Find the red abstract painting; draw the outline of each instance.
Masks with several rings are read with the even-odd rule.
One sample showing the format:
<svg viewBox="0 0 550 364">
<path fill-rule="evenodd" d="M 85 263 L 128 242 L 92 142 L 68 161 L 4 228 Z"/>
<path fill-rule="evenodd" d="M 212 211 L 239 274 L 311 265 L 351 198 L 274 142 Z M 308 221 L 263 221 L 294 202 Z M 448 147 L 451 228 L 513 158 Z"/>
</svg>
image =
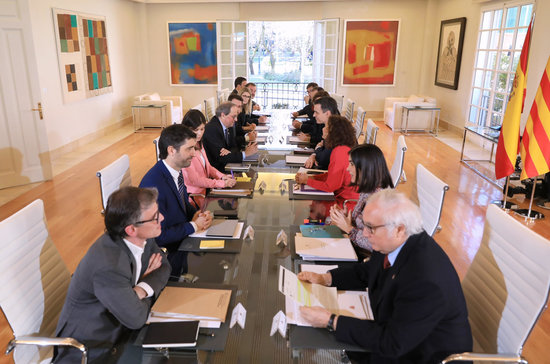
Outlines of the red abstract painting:
<svg viewBox="0 0 550 364">
<path fill-rule="evenodd" d="M 358 84 L 363 85 L 393 85 L 395 81 L 395 70 L 399 22 L 398 20 L 381 20 L 379 21 L 346 21 L 345 26 L 344 61 L 343 84 L 348 85 Z"/>
</svg>

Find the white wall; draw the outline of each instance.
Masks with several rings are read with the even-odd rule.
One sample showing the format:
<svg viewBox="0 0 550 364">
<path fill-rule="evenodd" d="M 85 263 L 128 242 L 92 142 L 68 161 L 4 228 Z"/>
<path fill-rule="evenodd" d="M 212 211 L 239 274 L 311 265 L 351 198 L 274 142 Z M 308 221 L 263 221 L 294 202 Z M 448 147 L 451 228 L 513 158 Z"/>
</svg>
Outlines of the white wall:
<svg viewBox="0 0 550 364">
<path fill-rule="evenodd" d="M 30 9 L 34 44 L 36 52 L 41 93 L 48 139 L 50 151 L 117 122 L 130 115 L 130 102 L 132 97 L 138 94 L 145 65 L 141 60 L 144 54 L 140 50 L 141 38 L 136 35 L 140 29 L 140 9 L 144 6 L 127 0 L 96 0 L 92 1 L 56 0 L 30 0 Z M 112 75 L 113 93 L 107 94 L 68 104 L 63 104 L 62 91 L 56 49 L 56 42 L 51 8 L 58 8 L 87 13 L 106 16 L 106 26 Z"/>
<path fill-rule="evenodd" d="M 169 86 L 168 60 L 167 21 L 263 20 L 314 20 L 326 18 L 357 19 L 400 19 L 396 85 L 389 87 L 338 87 L 338 93 L 343 93 L 368 110 L 382 111 L 385 96 L 408 95 L 419 91 L 422 66 L 425 31 L 425 16 L 428 0 L 372 0 L 368 1 L 308 2 L 273 3 L 189 4 L 147 4 L 147 20 L 148 46 L 151 79 L 148 88 L 166 95 L 181 95 L 188 107 L 192 107 L 206 98 L 215 95 L 216 86 Z"/>
</svg>

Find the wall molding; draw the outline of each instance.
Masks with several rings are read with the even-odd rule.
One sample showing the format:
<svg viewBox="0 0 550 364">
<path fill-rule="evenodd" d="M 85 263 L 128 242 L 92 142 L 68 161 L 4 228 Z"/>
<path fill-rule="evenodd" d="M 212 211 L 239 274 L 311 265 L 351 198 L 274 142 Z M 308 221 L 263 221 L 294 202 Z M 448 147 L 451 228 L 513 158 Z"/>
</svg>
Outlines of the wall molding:
<svg viewBox="0 0 550 364">
<path fill-rule="evenodd" d="M 50 159 L 53 161 L 62 156 L 66 154 L 70 153 L 74 151 L 78 148 L 84 145 L 99 139 L 124 126 L 133 122 L 131 115 L 115 123 L 96 131 L 86 135 L 69 143 L 55 149 L 49 151 Z"/>
</svg>

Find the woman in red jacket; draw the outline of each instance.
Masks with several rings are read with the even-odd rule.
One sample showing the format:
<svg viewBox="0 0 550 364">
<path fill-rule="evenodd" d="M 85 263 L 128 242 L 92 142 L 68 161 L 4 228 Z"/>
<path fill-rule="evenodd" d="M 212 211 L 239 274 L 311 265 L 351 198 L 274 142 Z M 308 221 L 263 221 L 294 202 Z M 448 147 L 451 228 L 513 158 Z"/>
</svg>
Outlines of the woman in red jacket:
<svg viewBox="0 0 550 364">
<path fill-rule="evenodd" d="M 190 166 L 182 169 L 184 180 L 188 193 L 205 194 L 207 188 L 218 188 L 231 187 L 235 185 L 236 181 L 229 175 L 224 174 L 212 166 L 207 158 L 206 153 L 202 144 L 202 137 L 205 129 L 206 119 L 200 110 L 190 109 L 183 118 L 182 124 L 188 127 L 195 132 L 197 136 L 196 151 L 195 155 L 192 160 Z"/>
<path fill-rule="evenodd" d="M 298 184 L 306 184 L 318 190 L 329 192 L 333 192 L 339 205 L 342 205 L 344 200 L 351 199 L 358 199 L 359 195 L 356 186 L 351 186 L 351 177 L 347 169 L 348 165 L 348 154 L 351 148 L 357 144 L 354 128 L 349 120 L 344 117 L 337 115 L 332 115 L 329 119 L 323 131 L 326 135 L 324 143 L 326 147 L 332 149 L 328 171 L 325 173 L 314 176 L 309 176 L 304 173 L 297 173 L 295 179 Z"/>
</svg>

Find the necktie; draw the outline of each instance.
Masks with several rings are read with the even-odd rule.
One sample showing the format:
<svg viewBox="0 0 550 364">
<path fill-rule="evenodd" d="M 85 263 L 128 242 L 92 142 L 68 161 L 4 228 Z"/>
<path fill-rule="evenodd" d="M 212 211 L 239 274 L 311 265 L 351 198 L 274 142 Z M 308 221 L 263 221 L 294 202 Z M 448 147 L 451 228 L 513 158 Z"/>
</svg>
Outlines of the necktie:
<svg viewBox="0 0 550 364">
<path fill-rule="evenodd" d="M 178 191 L 183 203 L 184 210 L 187 215 L 185 192 L 185 185 L 181 169 L 178 176 Z"/>
<path fill-rule="evenodd" d="M 226 145 L 228 146 L 230 145 L 229 140 L 229 128 L 226 128 L 225 131 L 225 137 Z"/>
<path fill-rule="evenodd" d="M 387 255 L 385 255 L 383 264 L 383 268 L 386 269 L 390 268 L 391 266 L 391 264 L 390 263 Z"/>
</svg>

